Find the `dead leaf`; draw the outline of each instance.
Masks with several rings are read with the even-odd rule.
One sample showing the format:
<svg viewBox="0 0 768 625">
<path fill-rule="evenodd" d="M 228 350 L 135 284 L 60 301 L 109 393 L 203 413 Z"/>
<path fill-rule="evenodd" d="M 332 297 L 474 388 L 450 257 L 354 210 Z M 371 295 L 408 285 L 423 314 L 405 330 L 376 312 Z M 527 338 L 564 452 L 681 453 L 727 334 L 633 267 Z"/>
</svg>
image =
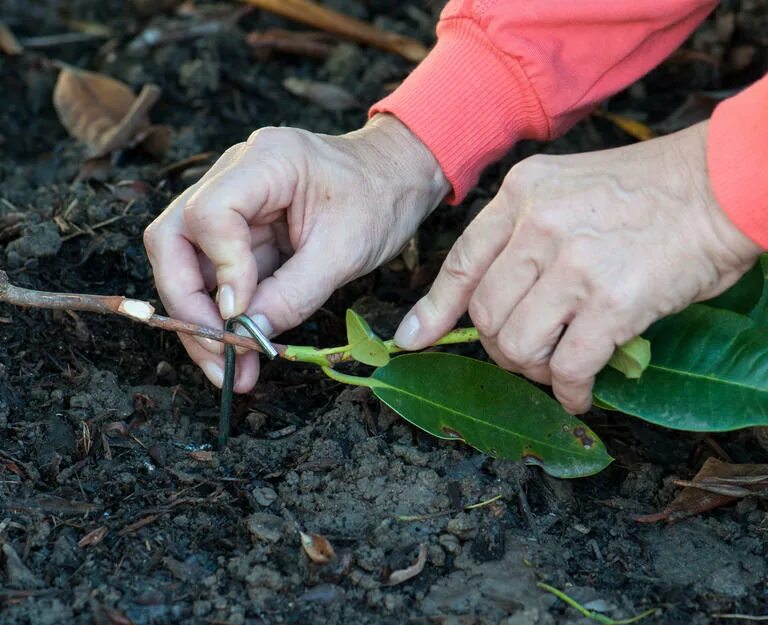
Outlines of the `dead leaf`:
<svg viewBox="0 0 768 625">
<path fill-rule="evenodd" d="M 306 99 L 329 112 L 341 112 L 360 106 L 359 102 L 344 88 L 328 83 L 302 79 L 290 76 L 283 81 L 284 88 L 292 94 Z"/>
<path fill-rule="evenodd" d="M 172 129 L 166 125 L 159 124 L 150 126 L 145 132 L 140 140 L 140 148 L 147 153 L 158 159 L 162 158 L 166 153 L 170 147 L 172 136 Z"/>
<path fill-rule="evenodd" d="M 24 49 L 11 30 L 0 20 L 0 51 L 10 56 L 16 56 L 21 54 Z"/>
<path fill-rule="evenodd" d="M 154 85 L 145 85 L 138 98 L 127 85 L 108 76 L 71 67 L 65 65 L 61 70 L 54 91 L 54 105 L 60 120 L 69 133 L 87 146 L 89 159 L 104 156 L 111 152 L 131 146 L 145 137 L 150 127 L 148 112 L 160 96 L 160 88 Z"/>
<path fill-rule="evenodd" d="M 422 571 L 425 565 L 427 557 L 427 548 L 426 544 L 421 544 L 419 547 L 419 552 L 416 560 L 414 564 L 404 569 L 398 570 L 391 573 L 386 583 L 387 586 L 393 586 L 404 582 L 420 574 Z"/>
<path fill-rule="evenodd" d="M 78 546 L 82 548 L 99 544 L 104 538 L 108 532 L 108 528 L 106 526 L 102 526 L 95 529 L 88 533 L 78 542 Z"/>
<path fill-rule="evenodd" d="M 710 456 L 693 479 L 689 481 L 680 480 L 675 482 L 685 487 L 664 510 L 653 514 L 634 516 L 634 520 L 641 523 L 650 523 L 661 521 L 672 523 L 731 503 L 762 490 L 768 489 L 768 464 L 729 464 Z"/>
<path fill-rule="evenodd" d="M 104 424 L 101 430 L 104 435 L 109 434 L 113 432 L 116 432 L 123 437 L 127 438 L 131 436 L 128 426 L 124 423 L 126 422 L 119 421 Z"/>
<path fill-rule="evenodd" d="M 192 459 L 199 462 L 211 462 L 214 456 L 212 451 L 202 450 L 196 450 L 189 453 Z"/>
<path fill-rule="evenodd" d="M 114 185 L 107 185 L 114 197 L 121 201 L 128 202 L 145 198 L 149 193 L 151 189 L 148 183 L 141 180 L 123 180 Z M 149 407 L 154 407 L 142 405 L 135 408 L 145 410 Z M 136 405 L 137 401 L 138 392 L 134 398 L 134 404 Z M 146 397 L 152 402 L 151 398 Z"/>
<path fill-rule="evenodd" d="M 75 179 L 76 182 L 81 181 L 96 180 L 102 182 L 108 179 L 112 171 L 111 158 L 107 157 L 85 159 L 81 165 L 78 173 Z"/>
<path fill-rule="evenodd" d="M 599 109 L 594 112 L 595 116 L 603 118 L 611 122 L 627 134 L 641 141 L 649 140 L 657 136 L 655 132 L 647 125 L 639 121 L 627 116 L 613 113 Z"/>
<path fill-rule="evenodd" d="M 299 531 L 301 539 L 301 543 L 304 550 L 308 557 L 314 562 L 318 564 L 324 564 L 330 561 L 334 557 L 335 552 L 329 541 L 322 535 L 314 533 L 309 534 Z"/>
</svg>

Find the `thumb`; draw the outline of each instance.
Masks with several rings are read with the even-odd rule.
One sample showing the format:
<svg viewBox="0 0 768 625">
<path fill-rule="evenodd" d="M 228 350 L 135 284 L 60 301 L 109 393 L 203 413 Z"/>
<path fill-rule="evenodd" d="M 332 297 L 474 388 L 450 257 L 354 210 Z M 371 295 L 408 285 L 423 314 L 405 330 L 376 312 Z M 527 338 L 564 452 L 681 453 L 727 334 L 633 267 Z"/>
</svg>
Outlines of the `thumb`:
<svg viewBox="0 0 768 625">
<path fill-rule="evenodd" d="M 329 258 L 328 248 L 318 243 L 305 244 L 271 276 L 262 281 L 256 289 L 254 297 L 248 307 L 248 313 L 265 333 L 274 336 L 299 325 L 324 304 L 335 290 L 347 281 L 340 270 L 340 259 Z"/>
<path fill-rule="evenodd" d="M 394 339 L 400 347 L 410 350 L 419 350 L 429 346 L 452 329 L 458 320 L 467 310 L 470 299 L 480 280 L 512 236 L 515 224 L 514 215 L 510 215 L 511 206 L 501 204 L 498 195 L 475 219 L 455 242 L 444 262 L 429 292 L 406 315 L 397 330 Z"/>
</svg>

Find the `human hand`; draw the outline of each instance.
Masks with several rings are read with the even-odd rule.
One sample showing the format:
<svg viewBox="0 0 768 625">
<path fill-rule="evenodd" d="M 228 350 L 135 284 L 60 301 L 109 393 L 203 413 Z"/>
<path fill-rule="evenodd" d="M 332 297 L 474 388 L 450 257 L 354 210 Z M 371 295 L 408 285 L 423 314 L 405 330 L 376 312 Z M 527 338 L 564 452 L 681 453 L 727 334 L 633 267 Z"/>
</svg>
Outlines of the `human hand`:
<svg viewBox="0 0 768 625">
<path fill-rule="evenodd" d="M 337 137 L 315 134 L 292 128 L 265 128 L 253 133 L 247 141 L 229 148 L 200 181 L 182 193 L 145 231 L 145 244 L 153 269 L 159 294 L 169 314 L 183 320 L 220 328 L 224 319 L 246 312 L 270 336 L 300 324 L 326 301 L 336 288 L 368 272 L 397 254 L 427 215 L 450 188 L 431 152 L 402 124 L 390 115 L 377 115 L 364 129 Z M 219 343 L 180 335 L 186 350 L 214 384 L 221 386 L 223 375 L 222 347 Z M 259 374 L 257 353 L 239 355 L 235 391 L 244 392 L 252 388 Z M 208 293 L 218 285 L 217 306 Z"/>
<path fill-rule="evenodd" d="M 734 283 L 753 263 L 762 250 L 733 225 L 717 203 L 709 184 L 706 165 L 706 122 L 673 135 L 617 149 L 569 156 L 534 156 L 512 168 L 497 195 L 456 241 L 431 289 L 404 319 L 394 339 L 403 348 L 420 350 L 448 332 L 467 309 L 487 352 L 501 366 L 553 387 L 554 394 L 568 411 L 578 415 L 590 408 L 594 377 L 609 360 L 615 348 L 644 331 L 651 323 L 692 303 L 714 297 Z"/>
</svg>

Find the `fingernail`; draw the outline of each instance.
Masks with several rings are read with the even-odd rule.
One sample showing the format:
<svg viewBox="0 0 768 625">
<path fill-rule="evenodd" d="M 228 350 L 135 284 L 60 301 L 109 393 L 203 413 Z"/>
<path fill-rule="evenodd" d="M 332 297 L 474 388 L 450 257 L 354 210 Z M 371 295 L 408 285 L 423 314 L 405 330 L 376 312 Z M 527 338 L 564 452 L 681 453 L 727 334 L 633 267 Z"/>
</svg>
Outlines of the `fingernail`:
<svg viewBox="0 0 768 625">
<path fill-rule="evenodd" d="M 408 349 L 415 343 L 420 329 L 420 323 L 416 313 L 410 312 L 403 320 L 395 333 L 394 340 L 398 346 Z"/>
<path fill-rule="evenodd" d="M 218 302 L 220 313 L 223 319 L 228 319 L 234 316 L 234 293 L 232 287 L 227 284 L 222 284 L 218 290 Z"/>
<path fill-rule="evenodd" d="M 223 345 L 221 342 L 211 339 L 203 337 L 195 337 L 195 338 L 203 348 L 215 354 L 221 354 L 223 350 Z"/>
<path fill-rule="evenodd" d="M 211 361 L 206 361 L 201 366 L 202 369 L 211 382 L 220 388 L 222 386 L 224 374 L 222 367 L 215 362 Z"/>
</svg>

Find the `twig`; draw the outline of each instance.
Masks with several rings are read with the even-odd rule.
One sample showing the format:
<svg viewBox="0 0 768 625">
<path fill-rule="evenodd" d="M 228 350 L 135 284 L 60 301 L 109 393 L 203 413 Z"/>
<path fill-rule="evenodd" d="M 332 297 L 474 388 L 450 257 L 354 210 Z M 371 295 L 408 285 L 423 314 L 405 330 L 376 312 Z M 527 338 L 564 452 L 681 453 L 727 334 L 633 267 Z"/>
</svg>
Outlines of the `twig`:
<svg viewBox="0 0 768 625">
<path fill-rule="evenodd" d="M 183 321 L 156 314 L 152 305 L 145 301 L 118 296 L 108 296 L 85 294 L 70 294 L 40 291 L 28 289 L 11 284 L 6 273 L 0 270 L 0 301 L 19 306 L 51 309 L 93 312 L 103 314 L 117 314 L 159 329 L 193 335 L 261 352 L 260 344 L 251 338 L 193 323 Z M 280 353 L 284 353 L 286 346 L 274 344 Z"/>
<path fill-rule="evenodd" d="M 768 615 L 762 616 L 755 616 L 746 614 L 732 613 L 716 613 L 711 616 L 714 618 L 726 619 L 743 620 L 757 622 L 761 622 L 768 621 Z"/>
<path fill-rule="evenodd" d="M 365 22 L 307 0 L 244 0 L 246 3 L 281 16 L 348 39 L 398 54 L 412 62 L 419 62 L 427 55 L 428 49 L 417 40 L 406 36 L 383 31 Z"/>
<path fill-rule="evenodd" d="M 19 42 L 26 48 L 34 48 L 38 49 L 55 47 L 66 44 L 71 44 L 86 43 L 103 39 L 108 38 L 107 34 L 88 32 L 73 32 L 42 36 L 38 36 L 22 38 Z"/>
</svg>

